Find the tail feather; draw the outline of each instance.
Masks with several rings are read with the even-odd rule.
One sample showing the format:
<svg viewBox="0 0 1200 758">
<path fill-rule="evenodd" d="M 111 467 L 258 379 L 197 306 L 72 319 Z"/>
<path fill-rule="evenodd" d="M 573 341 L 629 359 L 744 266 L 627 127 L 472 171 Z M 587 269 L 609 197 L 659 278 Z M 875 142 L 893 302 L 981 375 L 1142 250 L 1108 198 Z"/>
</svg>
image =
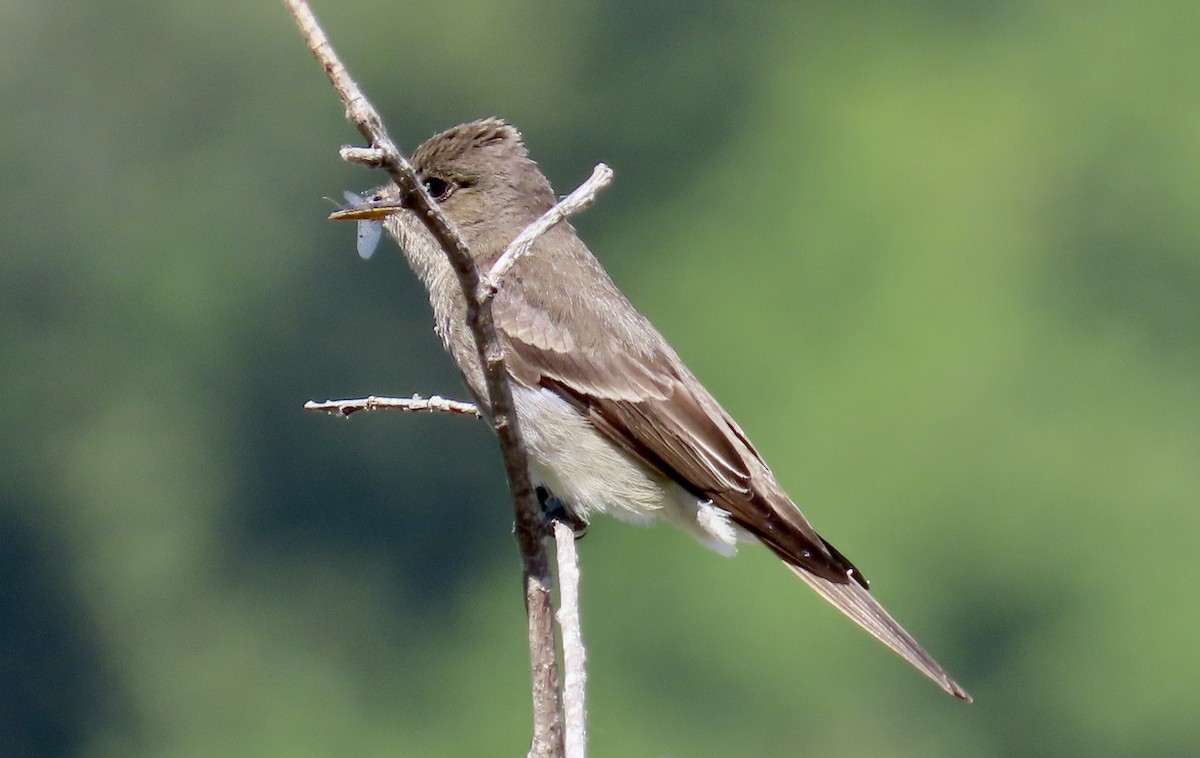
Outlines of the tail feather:
<svg viewBox="0 0 1200 758">
<path fill-rule="evenodd" d="M 972 702 L 972 698 L 870 594 L 867 590 L 852 579 L 844 583 L 837 583 L 789 563 L 788 567 L 821 596 L 869 633 L 902 657 L 950 694 L 967 702 Z"/>
</svg>

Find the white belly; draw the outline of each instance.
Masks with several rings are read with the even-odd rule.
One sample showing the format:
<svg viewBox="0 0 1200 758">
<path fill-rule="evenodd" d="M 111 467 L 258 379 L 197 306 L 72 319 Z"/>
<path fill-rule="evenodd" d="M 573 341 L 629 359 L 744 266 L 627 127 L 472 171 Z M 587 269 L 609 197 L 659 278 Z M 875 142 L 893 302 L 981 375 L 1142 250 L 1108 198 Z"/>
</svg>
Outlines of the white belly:
<svg viewBox="0 0 1200 758">
<path fill-rule="evenodd" d="M 566 401 L 550 390 L 513 386 L 513 395 L 521 430 L 530 458 L 530 473 L 535 485 L 548 487 L 576 516 L 586 521 L 595 513 L 606 513 L 625 520 L 645 524 L 659 515 L 688 531 L 708 547 L 728 556 L 736 552 L 737 532 L 724 511 L 699 499 L 662 474 L 647 467 L 603 437 Z"/>
</svg>

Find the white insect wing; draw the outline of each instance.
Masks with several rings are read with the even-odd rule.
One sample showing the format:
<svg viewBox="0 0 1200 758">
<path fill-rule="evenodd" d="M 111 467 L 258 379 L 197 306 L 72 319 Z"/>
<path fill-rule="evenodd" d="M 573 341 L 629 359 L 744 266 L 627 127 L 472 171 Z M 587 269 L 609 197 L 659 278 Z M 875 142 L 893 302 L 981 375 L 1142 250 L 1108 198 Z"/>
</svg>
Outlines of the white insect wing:
<svg viewBox="0 0 1200 758">
<path fill-rule="evenodd" d="M 382 232 L 382 222 L 378 220 L 358 220 L 357 225 L 357 233 L 356 246 L 359 256 L 365 260 L 369 259 L 373 254 L 381 238 Z M 362 196 L 352 192 L 344 191 L 343 196 L 350 207 L 360 207 L 368 203 Z"/>
</svg>

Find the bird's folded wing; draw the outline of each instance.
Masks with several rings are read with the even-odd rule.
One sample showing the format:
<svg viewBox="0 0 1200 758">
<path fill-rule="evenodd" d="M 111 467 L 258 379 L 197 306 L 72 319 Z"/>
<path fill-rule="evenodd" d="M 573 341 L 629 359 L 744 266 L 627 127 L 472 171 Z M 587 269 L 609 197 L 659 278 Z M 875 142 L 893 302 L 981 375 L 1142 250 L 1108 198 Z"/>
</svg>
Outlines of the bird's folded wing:
<svg viewBox="0 0 1200 758">
<path fill-rule="evenodd" d="M 845 582 L 851 576 L 865 583 L 850 562 L 830 547 L 813 529 L 777 485 L 766 466 L 739 428 L 697 381 L 652 326 L 642 319 L 636 331 L 640 339 L 587 339 L 561 329 L 562 320 L 538 311 L 538 304 L 517 294 L 497 301 L 494 314 L 510 374 L 523 385 L 550 389 L 575 405 L 600 433 L 624 450 L 648 462 L 702 500 L 709 500 L 730 513 L 733 520 L 788 561 L 835 582 Z"/>
</svg>

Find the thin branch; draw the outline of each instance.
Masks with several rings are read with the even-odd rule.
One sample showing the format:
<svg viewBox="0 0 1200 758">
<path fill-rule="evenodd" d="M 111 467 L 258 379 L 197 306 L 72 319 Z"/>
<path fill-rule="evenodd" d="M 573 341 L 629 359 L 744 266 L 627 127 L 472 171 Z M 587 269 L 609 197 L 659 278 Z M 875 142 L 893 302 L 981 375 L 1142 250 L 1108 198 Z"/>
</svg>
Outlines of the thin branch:
<svg viewBox="0 0 1200 758">
<path fill-rule="evenodd" d="M 589 207 L 594 201 L 597 194 L 611 183 L 614 171 L 604 163 L 600 163 L 594 169 L 591 177 L 534 222 L 528 226 L 511 242 L 486 275 L 482 277 L 483 293 L 481 297 L 490 300 L 497 292 L 504 276 L 512 265 L 531 248 L 533 243 L 545 232 L 571 215 Z"/>
<path fill-rule="evenodd" d="M 415 394 L 409 398 L 399 398 L 370 396 L 363 398 L 336 400 L 328 400 L 323 402 L 307 401 L 303 409 L 313 411 L 322 411 L 347 417 L 356 412 L 383 409 L 397 409 L 412 412 L 438 412 L 482 418 L 482 415 L 473 403 L 451 400 L 435 394 L 427 399 Z"/>
<path fill-rule="evenodd" d="M 383 151 L 377 148 L 348 145 L 343 145 L 339 150 L 339 156 L 345 161 L 379 169 L 383 165 L 386 155 Z"/>
<path fill-rule="evenodd" d="M 490 301 L 477 299 L 481 280 L 469 252 L 456 230 L 417 180 L 415 171 L 389 138 L 380 117 L 345 70 L 305 0 L 283 0 L 344 104 L 349 118 L 372 147 L 380 150 L 379 162 L 398 187 L 404 202 L 414 211 L 446 253 L 468 303 L 467 323 L 473 335 L 484 371 L 492 426 L 498 436 L 515 512 L 515 531 L 522 559 L 531 662 L 534 725 L 530 756 L 561 756 L 563 741 L 559 700 L 548 560 L 541 537 L 542 519 L 529 476 L 527 455 L 520 433 L 500 344 L 491 318 Z"/>
<path fill-rule="evenodd" d="M 569 525 L 556 521 L 554 525 L 560 594 L 559 608 L 556 615 L 562 634 L 563 658 L 563 677 L 562 700 L 565 725 L 564 749 L 566 758 L 584 758 L 586 751 L 586 655 L 581 633 L 578 588 L 580 574 L 574 532 Z M 505 274 L 520 257 L 526 254 L 536 240 L 556 224 L 591 205 L 599 191 L 611 183 L 613 171 L 603 163 L 596 166 L 591 177 L 520 233 L 483 278 L 480 299 L 490 299 L 496 294 Z M 357 399 L 305 403 L 305 410 L 320 410 L 347 416 L 359 411 L 386 408 L 415 412 L 436 411 L 482 417 L 474 404 L 448 400 L 435 395 L 426 401 L 415 395 L 411 398 L 378 398 L 373 396 Z M 381 155 L 371 148 L 344 147 L 341 151 L 342 157 L 348 161 L 374 165 Z"/>
<path fill-rule="evenodd" d="M 579 586 L 580 574 L 578 557 L 575 544 L 576 536 L 574 529 L 568 524 L 555 520 L 554 529 L 559 587 L 559 607 L 557 615 L 562 637 L 564 679 L 562 696 L 565 726 L 565 758 L 584 758 L 586 751 L 586 656 L 582 638 L 579 611 Z"/>
</svg>

